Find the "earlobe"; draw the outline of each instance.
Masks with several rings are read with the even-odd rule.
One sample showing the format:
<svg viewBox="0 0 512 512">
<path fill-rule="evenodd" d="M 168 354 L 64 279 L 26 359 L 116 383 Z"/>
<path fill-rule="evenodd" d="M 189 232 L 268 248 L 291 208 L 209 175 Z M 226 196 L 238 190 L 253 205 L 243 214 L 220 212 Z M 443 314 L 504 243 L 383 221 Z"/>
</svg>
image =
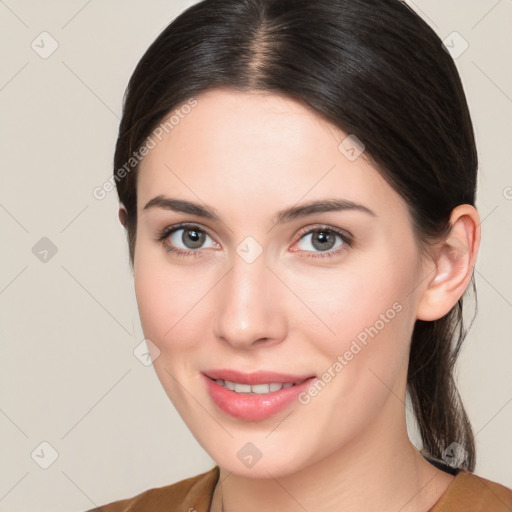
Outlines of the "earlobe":
<svg viewBox="0 0 512 512">
<path fill-rule="evenodd" d="M 472 276 L 480 241 L 480 219 L 477 211 L 473 206 L 464 204 L 457 207 L 453 210 L 450 218 L 451 230 L 449 236 L 439 243 L 435 253 L 434 260 L 435 267 L 432 276 L 428 278 L 417 308 L 417 319 L 428 321 L 437 320 L 449 312 L 463 294 L 470 282 Z"/>
<path fill-rule="evenodd" d="M 125 207 L 121 202 L 120 205 L 118 212 L 118 217 L 121 224 L 126 228 L 127 218 L 127 211 Z"/>
</svg>

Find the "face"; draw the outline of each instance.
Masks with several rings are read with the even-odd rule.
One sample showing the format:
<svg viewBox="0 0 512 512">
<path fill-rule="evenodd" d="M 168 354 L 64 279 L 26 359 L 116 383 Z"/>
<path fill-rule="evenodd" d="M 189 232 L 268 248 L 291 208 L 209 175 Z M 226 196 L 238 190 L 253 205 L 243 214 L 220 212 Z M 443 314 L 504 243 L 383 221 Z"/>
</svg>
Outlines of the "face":
<svg viewBox="0 0 512 512">
<path fill-rule="evenodd" d="M 140 164 L 137 188 L 137 228 L 134 264 L 135 287 L 142 327 L 154 360 L 153 364 L 164 389 L 197 440 L 222 469 L 250 476 L 286 475 L 381 436 L 392 436 L 404 413 L 405 385 L 409 346 L 421 289 L 423 264 L 406 205 L 366 159 L 364 152 L 356 159 L 360 147 L 348 148 L 354 140 L 305 106 L 283 96 L 244 93 L 217 88 L 196 97 L 197 103 L 166 133 Z M 301 208 L 317 201 L 320 205 Z"/>
</svg>

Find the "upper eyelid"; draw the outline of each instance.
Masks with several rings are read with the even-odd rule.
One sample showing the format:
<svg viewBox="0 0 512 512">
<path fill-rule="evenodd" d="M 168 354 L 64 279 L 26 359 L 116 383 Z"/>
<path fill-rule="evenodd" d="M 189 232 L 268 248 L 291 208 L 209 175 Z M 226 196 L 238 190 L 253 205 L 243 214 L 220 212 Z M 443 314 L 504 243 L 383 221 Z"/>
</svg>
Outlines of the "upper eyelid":
<svg viewBox="0 0 512 512">
<path fill-rule="evenodd" d="M 181 229 L 188 229 L 199 228 L 199 230 L 205 232 L 210 238 L 215 239 L 214 238 L 209 231 L 209 229 L 199 224 L 193 223 L 181 223 L 176 225 L 171 225 L 162 229 L 161 232 L 162 235 L 169 236 L 175 232 Z"/>
<path fill-rule="evenodd" d="M 345 237 L 351 240 L 355 237 L 348 231 L 344 229 L 335 227 L 334 226 L 330 226 L 326 224 L 318 224 L 312 226 L 306 227 L 300 230 L 299 231 L 299 236 L 302 236 L 311 232 L 324 230 L 327 231 L 332 231 L 340 236 Z"/>
</svg>

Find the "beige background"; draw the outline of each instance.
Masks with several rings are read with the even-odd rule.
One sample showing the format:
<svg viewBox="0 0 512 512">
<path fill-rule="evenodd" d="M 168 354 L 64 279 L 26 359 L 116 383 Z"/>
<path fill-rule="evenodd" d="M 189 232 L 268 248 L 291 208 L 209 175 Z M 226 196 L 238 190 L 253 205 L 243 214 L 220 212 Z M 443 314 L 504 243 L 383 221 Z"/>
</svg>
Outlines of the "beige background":
<svg viewBox="0 0 512 512">
<path fill-rule="evenodd" d="M 152 0 L 148 2 L 112 0 L 34 1 L 0 0 L 1 31 L 0 106 L 2 111 L 0 213 L 1 232 L 0 303 L 1 346 L 0 371 L 0 512 L 81 511 L 209 470 L 214 464 L 185 426 L 164 393 L 151 367 L 145 366 L 132 354 L 143 338 L 137 312 L 124 233 L 117 220 L 117 195 L 112 191 L 102 202 L 94 198 L 91 191 L 109 177 L 125 85 L 139 58 L 168 22 L 192 2 Z M 478 205 L 483 221 L 483 239 L 476 275 L 479 297 L 479 314 L 459 360 L 459 386 L 476 433 L 479 475 L 512 487 L 512 375 L 512 270 L 512 177 L 509 166 L 512 159 L 512 0 L 418 0 L 411 3 L 444 39 L 456 30 L 470 46 L 456 59 L 470 103 L 481 158 Z M 58 250 L 43 263 L 32 250 L 42 257 L 48 241 L 38 242 L 46 236 Z M 44 59 L 39 53 L 51 50 L 52 38 L 59 44 L 56 52 Z M 452 41 L 460 51 L 463 41 Z M 52 464 L 53 449 L 59 455 Z"/>
</svg>

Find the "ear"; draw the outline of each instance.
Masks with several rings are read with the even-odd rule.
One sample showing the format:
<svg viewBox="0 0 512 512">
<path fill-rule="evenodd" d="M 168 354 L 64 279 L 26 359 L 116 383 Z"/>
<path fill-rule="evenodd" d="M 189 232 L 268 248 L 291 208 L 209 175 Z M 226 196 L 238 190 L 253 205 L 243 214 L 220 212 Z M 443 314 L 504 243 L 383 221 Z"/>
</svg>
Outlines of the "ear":
<svg viewBox="0 0 512 512">
<path fill-rule="evenodd" d="M 435 249 L 433 258 L 434 268 L 429 277 L 426 281 L 427 285 L 424 289 L 417 307 L 417 319 L 428 321 L 436 320 L 447 314 L 457 302 L 468 286 L 472 277 L 481 238 L 480 219 L 477 211 L 472 205 L 464 204 L 456 207 L 452 212 L 450 218 L 451 231 L 444 240 L 440 241 Z"/>
<path fill-rule="evenodd" d="M 118 217 L 121 224 L 126 228 L 127 218 L 127 211 L 123 203 L 120 203 L 120 206 L 118 212 Z"/>
</svg>

